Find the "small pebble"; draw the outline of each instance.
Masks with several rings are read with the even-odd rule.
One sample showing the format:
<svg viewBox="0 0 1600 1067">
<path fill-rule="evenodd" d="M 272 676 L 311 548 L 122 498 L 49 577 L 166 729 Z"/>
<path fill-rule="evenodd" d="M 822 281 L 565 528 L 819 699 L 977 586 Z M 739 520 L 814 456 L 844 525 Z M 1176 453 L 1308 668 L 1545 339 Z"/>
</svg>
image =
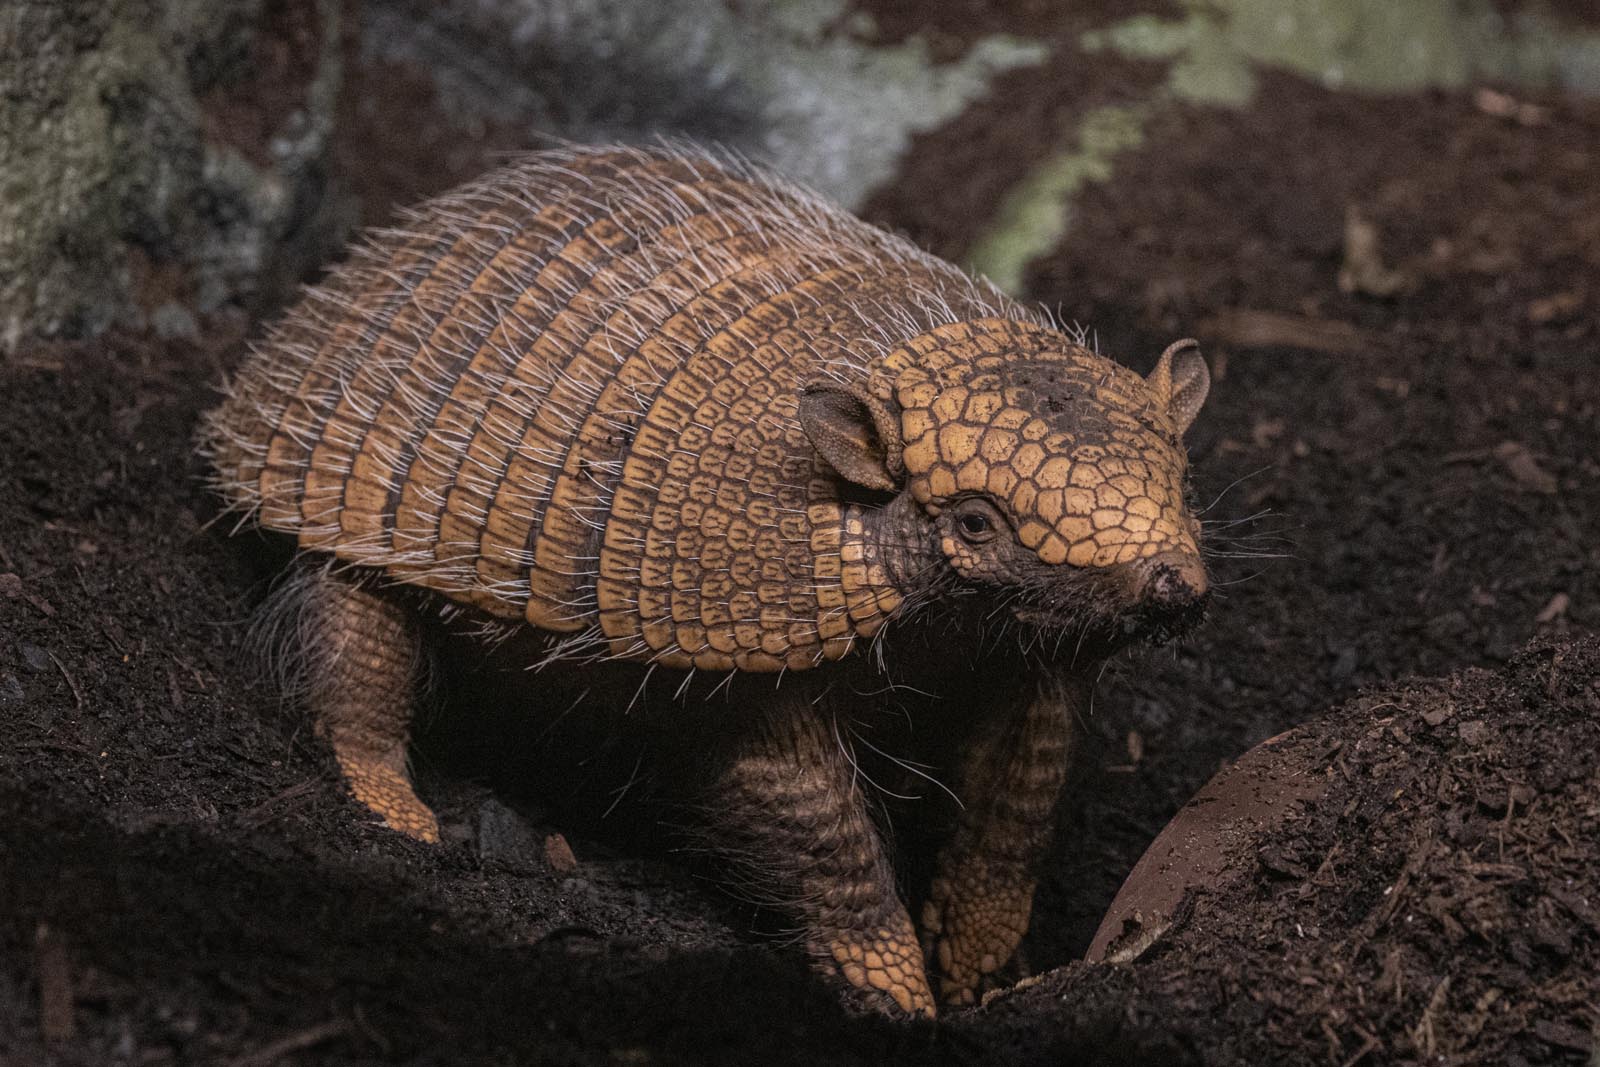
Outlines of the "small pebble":
<svg viewBox="0 0 1600 1067">
<path fill-rule="evenodd" d="M 1432 707 L 1422 712 L 1422 718 L 1430 726 L 1439 726 L 1450 718 L 1455 712 L 1455 705 L 1448 703 Z"/>
<path fill-rule="evenodd" d="M 563 835 L 555 833 L 547 836 L 544 841 L 544 851 L 546 860 L 552 870 L 559 873 L 571 872 L 577 868 L 577 862 L 574 853 Z"/>
<path fill-rule="evenodd" d="M 39 646 L 26 642 L 20 642 L 18 648 L 24 663 L 28 669 L 37 673 L 49 670 L 52 665 L 48 652 Z"/>
<path fill-rule="evenodd" d="M 1555 494 L 1559 489 L 1559 483 L 1556 477 L 1546 470 L 1528 448 L 1519 441 L 1506 440 L 1495 447 L 1494 454 L 1521 487 L 1526 491 L 1544 494 Z"/>
<path fill-rule="evenodd" d="M 1549 601 L 1536 617 L 1536 623 L 1547 624 L 1555 621 L 1566 615 L 1570 607 L 1571 601 L 1570 596 L 1564 592 L 1557 592 Z"/>
</svg>

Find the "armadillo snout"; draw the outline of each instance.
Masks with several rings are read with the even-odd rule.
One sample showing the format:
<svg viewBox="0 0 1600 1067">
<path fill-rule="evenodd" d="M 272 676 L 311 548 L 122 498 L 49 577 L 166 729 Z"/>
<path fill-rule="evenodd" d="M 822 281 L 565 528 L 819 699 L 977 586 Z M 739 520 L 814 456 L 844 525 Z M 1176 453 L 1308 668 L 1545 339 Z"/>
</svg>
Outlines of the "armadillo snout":
<svg viewBox="0 0 1600 1067">
<path fill-rule="evenodd" d="M 1198 557 L 1184 551 L 1170 550 L 1155 555 L 1143 563 L 1144 579 L 1143 600 L 1149 607 L 1159 610 L 1185 611 L 1204 601 L 1209 590 L 1205 569 Z"/>
<path fill-rule="evenodd" d="M 1179 550 L 1171 550 L 1158 553 L 1136 565 L 1134 578 L 1138 592 L 1137 608 L 1124 622 L 1127 635 L 1160 644 L 1189 632 L 1203 620 L 1209 600 L 1209 585 L 1203 565 L 1196 555 Z"/>
</svg>

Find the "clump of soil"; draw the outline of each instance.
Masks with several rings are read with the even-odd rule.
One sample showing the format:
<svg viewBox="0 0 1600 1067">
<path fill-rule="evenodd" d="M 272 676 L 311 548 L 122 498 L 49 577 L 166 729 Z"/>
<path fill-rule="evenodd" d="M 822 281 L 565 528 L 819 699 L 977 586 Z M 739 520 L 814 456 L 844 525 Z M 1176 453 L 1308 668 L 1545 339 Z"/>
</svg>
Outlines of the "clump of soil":
<svg viewBox="0 0 1600 1067">
<path fill-rule="evenodd" d="M 1172 927 L 1130 967 L 1116 969 L 1118 993 L 1105 1004 L 1106 966 L 1074 965 L 993 1001 L 984 1017 L 957 1024 L 1006 1032 L 1041 1061 L 1074 1048 L 1041 1023 L 1053 1017 L 1068 1032 L 1082 1030 L 1086 1005 L 1097 1005 L 1105 1026 L 1148 1055 L 1160 1050 L 1192 1063 L 1284 1062 L 1477 1064 L 1587 1063 L 1600 1020 L 1600 840 L 1586 830 L 1600 813 L 1600 638 L 1536 642 L 1499 674 L 1474 669 L 1441 681 L 1414 682 L 1373 690 L 1302 729 L 1271 758 L 1288 760 L 1287 772 L 1325 783 L 1324 791 L 1273 832 L 1236 842 L 1223 875 L 1191 892 Z"/>
</svg>

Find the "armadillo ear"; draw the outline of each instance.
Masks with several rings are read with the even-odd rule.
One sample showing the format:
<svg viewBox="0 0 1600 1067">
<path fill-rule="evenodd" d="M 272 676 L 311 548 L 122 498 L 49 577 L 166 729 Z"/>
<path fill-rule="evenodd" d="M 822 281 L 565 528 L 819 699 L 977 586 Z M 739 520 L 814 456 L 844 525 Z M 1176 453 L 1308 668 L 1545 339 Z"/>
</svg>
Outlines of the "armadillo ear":
<svg viewBox="0 0 1600 1067">
<path fill-rule="evenodd" d="M 1181 434 L 1187 430 L 1200 410 L 1209 392 L 1210 380 L 1209 369 L 1199 350 L 1199 343 L 1191 338 L 1174 342 L 1165 349 L 1156 366 L 1147 376 L 1147 381 L 1160 400 L 1166 404 L 1170 415 Z"/>
<path fill-rule="evenodd" d="M 900 459 L 903 447 L 898 414 L 890 405 L 859 386 L 824 381 L 810 384 L 802 389 L 799 400 L 799 419 L 802 427 L 819 454 L 842 476 L 849 481 L 868 488 L 889 491 L 897 490 L 904 469 Z"/>
</svg>

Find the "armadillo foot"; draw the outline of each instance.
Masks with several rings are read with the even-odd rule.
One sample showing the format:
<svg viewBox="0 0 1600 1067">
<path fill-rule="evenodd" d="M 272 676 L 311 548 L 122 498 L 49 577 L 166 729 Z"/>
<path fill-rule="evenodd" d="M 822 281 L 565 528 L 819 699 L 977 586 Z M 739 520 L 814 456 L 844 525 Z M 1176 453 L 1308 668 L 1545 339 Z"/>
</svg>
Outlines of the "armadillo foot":
<svg viewBox="0 0 1600 1067">
<path fill-rule="evenodd" d="M 827 956 L 831 959 L 834 971 L 877 1008 L 910 1015 L 934 1016 L 937 1009 L 924 972 L 922 954 L 907 920 L 901 928 L 882 927 L 869 931 L 840 933 L 826 947 Z"/>
<path fill-rule="evenodd" d="M 417 798 L 406 765 L 411 717 L 422 656 L 419 630 L 408 606 L 333 570 L 308 567 L 304 579 L 294 587 L 305 598 L 295 628 L 302 643 L 310 706 L 320 735 L 329 740 L 346 783 L 355 798 L 381 817 L 388 827 L 427 843 L 440 840 L 435 814 Z"/>
<path fill-rule="evenodd" d="M 933 1016 L 936 1011 L 914 926 L 899 895 L 886 847 L 871 817 L 864 794 L 856 785 L 856 764 L 831 713 L 786 689 L 776 702 L 752 716 L 747 732 L 729 740 L 734 745 L 713 777 L 713 790 L 704 799 L 712 834 L 730 858 L 745 865 L 743 876 L 767 898 L 789 910 L 791 919 L 805 934 L 806 947 L 816 971 L 846 988 L 845 1000 L 892 1017 Z"/>
<path fill-rule="evenodd" d="M 971 1005 L 985 992 L 1004 983 L 1002 970 L 1014 956 L 1029 922 L 1034 884 L 1029 880 L 986 877 L 981 862 L 968 862 L 966 870 L 951 872 L 962 876 L 959 887 L 947 878 L 936 879 L 930 898 L 923 907 L 922 926 L 930 965 L 937 973 L 940 1000 L 946 1004 Z"/>
<path fill-rule="evenodd" d="M 418 798 L 406 770 L 404 746 L 391 747 L 386 753 L 377 753 L 349 739 L 334 737 L 333 745 L 340 770 L 353 796 L 380 817 L 389 828 L 426 843 L 437 843 L 439 839 L 438 821 L 432 810 Z"/>
</svg>

